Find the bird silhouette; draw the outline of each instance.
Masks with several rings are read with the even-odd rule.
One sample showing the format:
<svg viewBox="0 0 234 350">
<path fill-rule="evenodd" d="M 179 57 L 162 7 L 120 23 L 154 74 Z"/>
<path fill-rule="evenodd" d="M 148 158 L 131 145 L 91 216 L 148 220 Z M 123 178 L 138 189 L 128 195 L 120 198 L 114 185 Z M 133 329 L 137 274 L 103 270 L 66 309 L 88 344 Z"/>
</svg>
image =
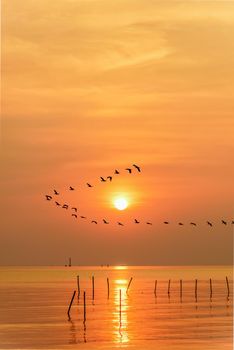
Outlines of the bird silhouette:
<svg viewBox="0 0 234 350">
<path fill-rule="evenodd" d="M 109 224 L 109 222 L 107 222 L 104 218 L 103 220 L 104 224 Z"/>
<path fill-rule="evenodd" d="M 73 213 L 72 216 L 74 216 L 77 220 L 77 215 Z"/>
<path fill-rule="evenodd" d="M 168 221 L 164 221 L 164 224 L 169 224 L 169 222 Z"/>
<path fill-rule="evenodd" d="M 132 165 L 139 171 L 137 172 L 141 172 L 141 170 L 139 166 L 135 164 Z"/>
<path fill-rule="evenodd" d="M 79 216 L 83 219 L 86 219 L 86 217 L 84 216 Z"/>
<path fill-rule="evenodd" d="M 116 168 L 114 174 L 120 174 L 120 173 Z"/>
<path fill-rule="evenodd" d="M 197 224 L 193 222 L 191 222 L 190 225 L 197 226 Z"/>
<path fill-rule="evenodd" d="M 141 223 L 136 219 L 133 221 L 137 224 Z"/>
<path fill-rule="evenodd" d="M 68 205 L 66 204 L 65 203 L 62 207 L 62 208 L 67 209 L 68 209 Z"/>
<path fill-rule="evenodd" d="M 179 222 L 178 225 L 181 225 L 179 226 L 185 225 L 183 223 Z"/>
<path fill-rule="evenodd" d="M 123 226 L 124 226 L 123 223 L 119 222 L 117 222 L 118 225 Z"/>
<path fill-rule="evenodd" d="M 59 191 L 58 193 L 55 189 L 54 192 L 54 194 L 57 195 L 59 195 Z"/>
<path fill-rule="evenodd" d="M 130 175 L 132 173 L 132 169 L 130 168 L 126 168 L 125 171 L 126 169 L 129 173 Z"/>
<path fill-rule="evenodd" d="M 75 211 L 76 212 L 77 212 L 77 208 L 75 207 L 70 208 Z"/>
<path fill-rule="evenodd" d="M 227 222 L 223 220 L 222 219 L 222 224 L 227 225 Z"/>
<path fill-rule="evenodd" d="M 61 206 L 61 204 L 59 202 L 55 201 L 55 203 L 57 206 Z"/>
<path fill-rule="evenodd" d="M 74 191 L 75 189 L 71 186 L 70 185 L 69 190 Z"/>
<path fill-rule="evenodd" d="M 147 225 L 152 225 L 152 223 L 150 222 L 146 222 Z"/>
<path fill-rule="evenodd" d="M 48 199 L 48 201 L 52 200 L 52 196 L 48 195 L 45 195 L 47 201 Z"/>
<path fill-rule="evenodd" d="M 87 183 L 86 183 L 88 187 L 93 187 L 91 184 Z"/>
<path fill-rule="evenodd" d="M 101 178 L 100 176 L 101 182 L 105 182 L 107 180 L 105 179 L 102 177 Z"/>
<path fill-rule="evenodd" d="M 212 227 L 213 225 L 211 222 L 207 221 L 207 224 Z"/>
<path fill-rule="evenodd" d="M 110 179 L 108 180 L 112 181 L 112 176 L 108 176 L 107 179 Z"/>
<path fill-rule="evenodd" d="M 97 224 L 97 221 L 93 220 L 90 222 L 93 223 Z"/>
</svg>

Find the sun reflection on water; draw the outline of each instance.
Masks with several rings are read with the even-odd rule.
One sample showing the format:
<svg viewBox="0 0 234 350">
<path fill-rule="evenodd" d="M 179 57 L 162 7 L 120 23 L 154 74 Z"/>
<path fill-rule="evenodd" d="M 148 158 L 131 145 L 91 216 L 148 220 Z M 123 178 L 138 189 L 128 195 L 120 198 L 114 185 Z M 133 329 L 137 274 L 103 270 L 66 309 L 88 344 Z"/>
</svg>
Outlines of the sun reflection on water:
<svg viewBox="0 0 234 350">
<path fill-rule="evenodd" d="M 112 318 L 114 333 L 113 331 L 114 338 L 113 336 L 113 341 L 117 343 L 128 343 L 129 341 L 128 326 L 128 317 L 127 313 L 128 309 L 128 301 L 126 293 L 127 283 L 128 285 L 128 280 L 124 279 L 116 279 L 114 282 L 114 304 L 115 308 L 113 314 L 113 318 Z"/>
<path fill-rule="evenodd" d="M 122 265 L 119 265 L 112 267 L 116 270 L 126 270 L 129 268 L 126 266 Z"/>
</svg>

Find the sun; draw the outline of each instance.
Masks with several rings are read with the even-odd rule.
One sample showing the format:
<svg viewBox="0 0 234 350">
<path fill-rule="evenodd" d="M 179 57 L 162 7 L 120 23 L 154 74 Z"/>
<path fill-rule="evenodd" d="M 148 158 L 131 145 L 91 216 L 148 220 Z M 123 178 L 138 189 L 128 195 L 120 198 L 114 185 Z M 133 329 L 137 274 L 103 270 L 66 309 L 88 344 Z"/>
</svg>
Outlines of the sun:
<svg viewBox="0 0 234 350">
<path fill-rule="evenodd" d="M 125 198 L 119 197 L 121 198 L 116 198 L 114 201 L 114 205 L 116 209 L 121 210 L 123 210 L 127 208 L 128 206 L 128 202 Z"/>
</svg>

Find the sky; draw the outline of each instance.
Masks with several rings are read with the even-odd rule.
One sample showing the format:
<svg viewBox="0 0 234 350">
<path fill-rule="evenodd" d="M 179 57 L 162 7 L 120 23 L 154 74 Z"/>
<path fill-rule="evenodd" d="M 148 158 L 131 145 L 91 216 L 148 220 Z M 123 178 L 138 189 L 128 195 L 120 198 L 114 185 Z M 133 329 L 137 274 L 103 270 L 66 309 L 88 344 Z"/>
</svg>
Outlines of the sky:
<svg viewBox="0 0 234 350">
<path fill-rule="evenodd" d="M 124 0 L 59 0 L 55 1 L 39 0 L 2 0 L 2 107 L 1 130 L 1 226 L 0 265 L 64 265 L 71 256 L 74 264 L 85 265 L 116 264 L 147 265 L 176 265 L 231 264 L 233 253 L 233 221 L 234 136 L 234 3 L 230 1 Z M 85 215 L 87 219 L 74 218 L 69 210 L 56 207 L 54 200 L 78 207 L 78 215 Z M 115 196 L 121 196 L 129 200 L 129 208 L 120 212 L 112 206 Z M 141 165 L 141 174 L 136 169 L 129 175 L 125 169 L 133 164 Z M 114 176 L 112 181 L 100 183 L 100 176 Z M 45 194 L 52 195 L 52 201 L 46 201 Z M 205 223 L 208 219 L 215 225 L 211 228 Z M 221 219 L 227 220 L 229 225 L 222 225 Z M 197 222 L 197 228 L 190 225 L 190 221 Z M 102 223 L 103 218 L 109 221 L 109 226 Z M 89 222 L 94 219 L 98 221 L 98 226 Z M 119 169 L 120 175 L 113 174 L 115 169 Z M 71 184 L 76 191 L 67 190 Z M 58 196 L 53 194 L 54 188 L 59 192 Z M 141 224 L 133 224 L 136 217 Z M 87 187 L 86 182 L 93 184 L 92 188 Z M 148 220 L 154 225 L 145 225 Z M 124 226 L 116 225 L 119 220 Z"/>
</svg>

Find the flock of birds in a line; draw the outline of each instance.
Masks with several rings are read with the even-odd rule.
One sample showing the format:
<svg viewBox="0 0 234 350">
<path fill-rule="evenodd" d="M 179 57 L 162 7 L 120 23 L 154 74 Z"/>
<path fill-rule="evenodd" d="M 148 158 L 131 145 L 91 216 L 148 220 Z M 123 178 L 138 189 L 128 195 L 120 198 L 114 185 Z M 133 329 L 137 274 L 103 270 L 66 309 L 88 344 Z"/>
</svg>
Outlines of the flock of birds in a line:
<svg viewBox="0 0 234 350">
<path fill-rule="evenodd" d="M 136 169 L 139 173 L 141 172 L 141 168 L 138 165 L 134 164 L 133 163 L 133 168 L 129 168 L 123 169 L 129 173 L 127 174 L 131 174 L 133 173 L 133 169 Z M 111 182 L 113 178 L 113 174 L 111 177 L 110 175 L 105 178 L 102 176 L 100 177 L 100 181 L 103 182 L 107 182 L 107 181 Z M 115 168 L 114 175 L 119 175 L 120 173 L 120 171 L 116 169 Z M 89 188 L 95 187 L 93 185 L 87 182 L 86 185 Z M 75 189 L 73 186 L 69 186 L 69 190 L 72 191 L 76 190 Z M 59 192 L 56 190 L 54 190 L 54 194 L 57 195 L 59 195 Z M 52 199 L 51 196 L 46 195 L 47 199 Z"/>
<path fill-rule="evenodd" d="M 77 207 L 71 207 L 72 212 L 71 216 L 75 218 L 76 220 L 78 217 L 78 213 L 77 215 L 78 210 Z M 69 209 L 69 205 L 67 204 L 62 204 L 57 201 L 55 201 L 56 206 L 60 207 L 64 209 Z M 112 181 L 113 177 L 114 176 L 108 176 L 105 178 L 101 176 L 100 179 L 101 182 Z M 141 168 L 137 165 L 133 163 L 133 167 L 139 172 L 141 172 Z M 47 201 L 50 201 L 54 198 L 49 194 L 45 195 Z M 126 171 L 130 174 L 132 174 L 133 170 L 132 168 L 126 168 L 125 171 Z M 110 221 L 106 220 L 107 219 L 102 219 L 102 223 L 105 224 L 110 224 Z M 90 223 L 98 225 L 98 220 L 90 220 Z M 137 219 L 133 219 L 133 223 L 138 224 L 142 222 Z M 209 221 L 206 221 L 206 224 L 211 227 L 213 227 L 213 223 Z M 222 219 L 221 222 L 224 225 L 228 225 L 228 221 Z M 115 175 L 119 175 L 120 174 L 119 170 L 115 169 L 114 173 Z M 86 184 L 88 188 L 92 188 L 94 186 L 87 182 Z M 68 186 L 70 191 L 74 191 L 76 189 L 72 186 Z M 192 226 L 197 226 L 197 223 L 193 222 L 188 223 Z M 58 191 L 54 189 L 54 195 L 58 196 L 59 192 Z M 168 225 L 171 223 L 168 221 L 163 221 L 163 224 Z M 89 219 L 85 216 L 81 215 L 79 217 L 82 219 Z M 148 225 L 153 225 L 153 223 L 148 221 L 144 223 Z M 117 222 L 117 225 L 121 226 L 125 225 L 121 222 Z M 177 224 L 180 226 L 184 226 L 184 223 L 180 222 Z M 234 220 L 232 220 L 231 222 L 232 226 L 234 224 Z"/>
</svg>

